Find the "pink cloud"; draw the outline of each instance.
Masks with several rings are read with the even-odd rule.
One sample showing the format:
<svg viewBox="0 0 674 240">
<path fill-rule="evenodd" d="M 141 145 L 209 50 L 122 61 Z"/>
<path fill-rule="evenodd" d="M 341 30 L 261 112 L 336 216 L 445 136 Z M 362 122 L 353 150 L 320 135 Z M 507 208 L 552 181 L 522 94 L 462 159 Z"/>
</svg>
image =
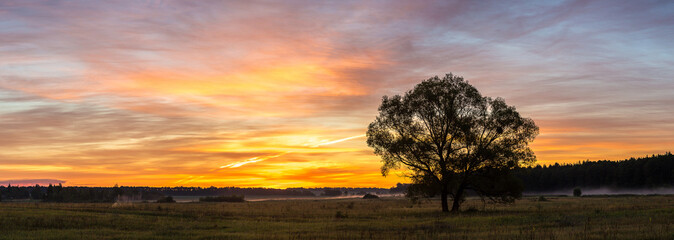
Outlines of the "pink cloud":
<svg viewBox="0 0 674 240">
<path fill-rule="evenodd" d="M 227 176 L 206 175 L 211 168 L 301 146 L 300 142 L 315 139 L 338 139 L 363 133 L 375 114 L 382 95 L 401 94 L 426 78 L 451 72 L 464 76 L 486 96 L 501 96 L 541 126 L 541 134 L 533 146 L 541 162 L 625 158 L 650 151 L 663 152 L 670 147 L 674 109 L 671 78 L 673 23 L 670 3 L 616 3 L 565 1 L 559 3 L 449 2 L 315 2 L 293 1 L 275 2 L 255 1 L 233 2 L 89 2 L 83 1 L 49 2 L 2 1 L 0 7 L 0 123 L 4 137 L 0 141 L 0 165 L 12 166 L 11 177 L 40 178 L 47 170 L 82 167 L 82 171 L 50 171 L 47 176 L 82 184 L 97 176 L 83 171 L 116 171 L 117 176 L 145 182 L 150 175 L 160 180 L 151 184 L 168 184 L 191 175 L 205 174 L 200 181 L 227 182 Z M 278 184 L 290 184 L 304 177 L 303 185 L 333 184 L 341 177 L 323 178 L 332 169 L 367 176 L 353 181 L 355 185 L 376 182 L 378 160 L 363 143 L 343 142 L 345 151 L 293 154 L 250 165 L 264 169 L 278 167 L 277 163 L 307 164 Z M 366 162 L 367 172 L 348 169 L 356 166 L 355 158 Z M 262 176 L 241 175 L 240 179 L 258 179 L 252 184 L 264 185 Z M 325 166 L 318 164 L 327 159 L 341 160 L 341 165 Z M 39 164 L 53 167 L 34 171 Z M 203 151 L 217 146 L 219 151 Z M 161 174 L 169 171 L 174 177 Z"/>
</svg>

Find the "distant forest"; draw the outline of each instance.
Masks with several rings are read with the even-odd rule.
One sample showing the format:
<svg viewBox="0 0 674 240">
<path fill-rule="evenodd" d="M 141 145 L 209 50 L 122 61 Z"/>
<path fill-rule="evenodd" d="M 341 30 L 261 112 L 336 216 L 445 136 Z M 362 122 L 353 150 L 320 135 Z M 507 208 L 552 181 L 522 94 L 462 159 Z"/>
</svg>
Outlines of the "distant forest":
<svg viewBox="0 0 674 240">
<path fill-rule="evenodd" d="M 541 166 L 522 168 L 515 171 L 515 175 L 523 181 L 526 192 L 547 192 L 559 190 L 566 190 L 578 187 L 590 189 L 604 188 L 613 189 L 638 189 L 669 188 L 674 186 L 674 157 L 670 151 L 663 155 L 654 155 L 641 158 L 632 158 L 620 161 L 588 161 L 571 164 L 557 164 L 546 166 Z"/>
<path fill-rule="evenodd" d="M 640 189 L 669 188 L 674 187 L 674 156 L 669 152 L 662 155 L 656 155 L 640 158 L 632 158 L 620 161 L 588 161 L 570 164 L 528 167 L 515 170 L 514 174 L 523 181 L 525 192 L 546 192 L 563 191 L 578 187 L 585 189 L 596 189 L 601 188 L 616 189 Z M 236 195 L 259 196 L 292 196 L 296 197 L 362 195 L 369 193 L 381 194 L 396 193 L 404 193 L 409 185 L 400 183 L 390 189 L 382 188 L 293 188 L 283 189 L 261 188 L 219 187 L 117 187 L 64 187 L 60 185 L 38 186 L 0 186 L 0 201 L 5 200 L 31 199 L 52 202 L 112 202 L 122 199 L 137 201 L 153 201 L 165 196 L 215 196 Z"/>
<path fill-rule="evenodd" d="M 242 196 L 267 196 L 298 197 L 332 196 L 355 195 L 364 195 L 368 193 L 384 194 L 389 193 L 390 189 L 382 188 L 291 188 L 285 189 L 263 188 L 219 187 L 132 187 L 125 186 L 103 187 L 65 187 L 60 184 L 58 185 L 40 186 L 38 185 L 32 186 L 0 186 L 0 201 L 5 200 L 23 200 L 27 199 L 38 200 L 48 202 L 114 202 L 118 200 L 133 201 L 154 201 L 166 196 L 229 196 L 233 195 Z"/>
</svg>

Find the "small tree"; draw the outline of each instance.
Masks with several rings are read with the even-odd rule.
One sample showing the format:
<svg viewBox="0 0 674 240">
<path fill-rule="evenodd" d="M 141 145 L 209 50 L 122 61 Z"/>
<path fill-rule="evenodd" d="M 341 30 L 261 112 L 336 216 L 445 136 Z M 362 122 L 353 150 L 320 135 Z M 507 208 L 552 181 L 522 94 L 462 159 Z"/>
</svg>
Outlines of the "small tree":
<svg viewBox="0 0 674 240">
<path fill-rule="evenodd" d="M 361 198 L 366 199 L 378 199 L 379 197 L 379 196 L 372 194 L 368 193 L 366 194 Z"/>
<path fill-rule="evenodd" d="M 580 188 L 574 188 L 573 191 L 573 196 L 575 197 L 579 197 L 583 194 L 582 193 Z"/>
<path fill-rule="evenodd" d="M 161 198 L 156 201 L 158 203 L 174 203 L 176 202 L 173 198 L 172 196 L 166 196 Z"/>
<path fill-rule="evenodd" d="M 408 176 L 416 183 L 427 187 L 416 188 L 412 186 L 412 190 L 418 189 L 428 193 L 429 189 L 440 194 L 442 211 L 449 212 L 448 197 L 453 198 L 452 211 L 458 211 L 466 190 L 471 189 L 482 196 L 492 200 L 509 202 L 521 196 L 522 187 L 517 185 L 518 181 L 509 175 L 509 170 L 521 165 L 534 163 L 535 157 L 528 145 L 538 133 L 538 128 L 531 119 L 521 117 L 514 107 L 507 105 L 503 99 L 495 99 L 484 97 L 461 77 L 448 74 L 444 78 L 434 77 L 424 81 L 402 96 L 383 97 L 378 116 L 368 127 L 367 142 L 382 159 L 382 173 L 385 177 L 390 170 L 405 167 L 408 171 Z"/>
</svg>

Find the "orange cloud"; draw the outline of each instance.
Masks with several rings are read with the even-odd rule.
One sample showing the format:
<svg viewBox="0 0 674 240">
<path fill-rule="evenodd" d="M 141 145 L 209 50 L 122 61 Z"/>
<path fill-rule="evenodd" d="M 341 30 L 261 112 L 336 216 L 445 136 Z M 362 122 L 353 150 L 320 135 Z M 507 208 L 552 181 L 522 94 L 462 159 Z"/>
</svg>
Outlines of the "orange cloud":
<svg viewBox="0 0 674 240">
<path fill-rule="evenodd" d="M 670 16 L 661 3 L 611 3 L 595 2 L 543 4 L 535 7 L 495 2 L 327 2 L 308 4 L 301 2 L 70 2 L 44 3 L 34 2 L 14 2 L 0 5 L 0 130 L 0 168 L 7 179 L 64 179 L 68 185 L 165 185 L 298 187 L 303 186 L 390 186 L 407 180 L 395 176 L 381 177 L 379 160 L 361 137 L 376 115 L 382 95 L 402 94 L 424 79 L 451 71 L 463 76 L 486 96 L 503 97 L 525 116 L 535 119 L 542 133 L 532 145 L 541 164 L 586 160 L 617 159 L 671 151 L 674 113 L 672 89 Z"/>
</svg>

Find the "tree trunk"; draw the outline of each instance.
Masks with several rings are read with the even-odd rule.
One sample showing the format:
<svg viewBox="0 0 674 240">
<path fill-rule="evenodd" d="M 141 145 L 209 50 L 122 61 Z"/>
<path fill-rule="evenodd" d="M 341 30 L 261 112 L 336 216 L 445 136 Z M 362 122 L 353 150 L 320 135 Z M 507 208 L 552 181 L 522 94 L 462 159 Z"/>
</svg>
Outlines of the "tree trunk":
<svg viewBox="0 0 674 240">
<path fill-rule="evenodd" d="M 463 197 L 464 189 L 465 188 L 464 184 L 461 184 L 457 190 L 456 194 L 454 196 L 451 212 L 458 212 L 459 210 L 460 205 L 462 197 Z"/>
<path fill-rule="evenodd" d="M 445 212 L 449 212 L 448 201 L 448 193 L 449 195 L 448 187 L 445 185 L 443 185 L 441 193 L 441 197 L 442 211 Z"/>
</svg>

